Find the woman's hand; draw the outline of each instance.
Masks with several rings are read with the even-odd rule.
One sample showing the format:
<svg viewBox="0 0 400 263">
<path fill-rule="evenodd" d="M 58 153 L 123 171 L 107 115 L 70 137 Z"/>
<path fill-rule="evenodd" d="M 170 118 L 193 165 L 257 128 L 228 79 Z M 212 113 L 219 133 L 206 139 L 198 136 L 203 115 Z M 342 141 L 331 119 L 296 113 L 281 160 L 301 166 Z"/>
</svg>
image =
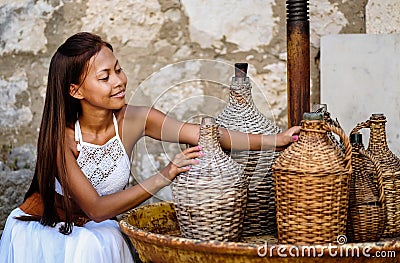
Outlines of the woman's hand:
<svg viewBox="0 0 400 263">
<path fill-rule="evenodd" d="M 287 146 L 291 143 L 298 140 L 298 135 L 300 132 L 300 126 L 294 126 L 276 135 L 276 145 L 277 149 L 281 148 L 285 148 Z"/>
<path fill-rule="evenodd" d="M 197 159 L 205 155 L 201 150 L 203 148 L 200 146 L 195 146 L 186 149 L 180 153 L 175 156 L 174 158 L 160 173 L 164 180 L 165 185 L 169 185 L 174 178 L 180 173 L 190 170 L 191 165 L 199 163 L 199 160 Z"/>
</svg>

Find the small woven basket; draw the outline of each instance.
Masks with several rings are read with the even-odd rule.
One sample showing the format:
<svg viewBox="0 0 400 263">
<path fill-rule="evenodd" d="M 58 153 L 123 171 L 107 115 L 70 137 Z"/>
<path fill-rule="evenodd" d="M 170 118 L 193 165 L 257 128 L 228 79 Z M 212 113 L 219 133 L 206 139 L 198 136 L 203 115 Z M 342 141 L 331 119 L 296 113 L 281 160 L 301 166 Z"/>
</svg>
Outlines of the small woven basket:
<svg viewBox="0 0 400 263">
<path fill-rule="evenodd" d="M 198 164 L 192 165 L 191 169 L 187 172 L 179 174 L 173 181 L 171 186 L 173 199 L 181 232 L 183 237 L 204 240 L 233 241 L 238 241 L 242 230 L 247 194 L 247 186 L 242 167 L 223 152 L 218 141 L 219 131 L 214 118 L 210 117 L 204 117 L 200 129 L 199 145 L 203 147 L 204 156 L 200 158 Z"/>
<path fill-rule="evenodd" d="M 351 134 L 355 133 L 364 128 L 370 128 L 370 137 L 367 150 L 373 156 L 378 160 L 379 160 L 382 170 L 383 189 L 385 201 L 384 203 L 386 211 L 386 223 L 383 235 L 385 237 L 395 237 L 400 235 L 400 177 L 400 161 L 389 149 L 386 139 L 386 130 L 385 126 L 386 122 L 386 117 L 382 114 L 372 114 L 369 120 L 359 123 L 351 132 Z"/>
<path fill-rule="evenodd" d="M 362 141 L 362 134 L 356 133 L 350 134 L 350 140 L 352 144 L 352 174 L 350 184 L 349 215 L 348 214 L 347 236 L 349 241 L 354 242 L 373 242 L 379 240 L 383 233 L 385 222 L 384 194 L 382 172 L 381 166 L 378 160 L 365 150 Z"/>
<path fill-rule="evenodd" d="M 273 162 L 280 153 L 273 151 L 237 151 L 229 153 L 232 158 L 244 167 L 244 173 L 248 181 L 248 196 L 244 221 L 243 224 L 243 236 L 248 236 L 272 234 L 276 234 L 276 214 L 273 181 L 271 167 Z M 230 91 L 229 102 L 216 119 L 217 124 L 230 130 L 256 134 L 264 134 L 269 135 L 278 133 L 282 130 L 258 110 L 253 100 L 251 91 L 252 86 L 246 74 L 247 63 L 244 68 L 242 67 L 244 63 L 237 63 L 235 66 L 235 75 L 230 86 Z"/>
<path fill-rule="evenodd" d="M 281 153 L 272 166 L 276 192 L 275 195 L 277 210 L 278 242 L 284 244 L 318 244 L 335 243 L 338 236 L 346 234 L 346 225 L 348 209 L 349 181 L 351 170 L 351 146 L 348 138 L 342 129 L 327 124 L 323 119 L 323 115 L 316 113 L 305 113 L 298 141 L 293 143 Z M 333 143 L 327 135 L 328 131 L 339 135 L 345 147 L 345 157 Z"/>
</svg>

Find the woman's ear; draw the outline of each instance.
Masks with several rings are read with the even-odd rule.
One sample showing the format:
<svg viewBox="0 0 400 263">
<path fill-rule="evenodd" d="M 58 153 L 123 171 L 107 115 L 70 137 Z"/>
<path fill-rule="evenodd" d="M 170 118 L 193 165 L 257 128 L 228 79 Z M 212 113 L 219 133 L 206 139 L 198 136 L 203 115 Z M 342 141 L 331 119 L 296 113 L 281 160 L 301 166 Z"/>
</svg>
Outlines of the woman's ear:
<svg viewBox="0 0 400 263">
<path fill-rule="evenodd" d="M 70 84 L 69 94 L 73 97 L 77 99 L 83 99 L 83 95 L 82 95 L 78 85 L 74 84 Z"/>
</svg>

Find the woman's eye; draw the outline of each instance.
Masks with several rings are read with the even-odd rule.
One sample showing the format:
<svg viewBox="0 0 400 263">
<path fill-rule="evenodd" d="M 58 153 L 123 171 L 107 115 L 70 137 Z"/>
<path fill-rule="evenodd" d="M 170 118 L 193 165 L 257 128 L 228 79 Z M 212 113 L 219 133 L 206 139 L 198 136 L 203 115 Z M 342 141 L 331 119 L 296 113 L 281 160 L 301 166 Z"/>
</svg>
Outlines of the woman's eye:
<svg viewBox="0 0 400 263">
<path fill-rule="evenodd" d="M 118 68 L 117 70 L 116 68 L 116 73 L 118 73 L 118 74 L 122 72 L 124 70 L 122 68 Z"/>
<path fill-rule="evenodd" d="M 100 78 L 99 80 L 103 81 L 107 81 L 109 78 L 109 76 L 105 76 L 107 77 Z"/>
</svg>

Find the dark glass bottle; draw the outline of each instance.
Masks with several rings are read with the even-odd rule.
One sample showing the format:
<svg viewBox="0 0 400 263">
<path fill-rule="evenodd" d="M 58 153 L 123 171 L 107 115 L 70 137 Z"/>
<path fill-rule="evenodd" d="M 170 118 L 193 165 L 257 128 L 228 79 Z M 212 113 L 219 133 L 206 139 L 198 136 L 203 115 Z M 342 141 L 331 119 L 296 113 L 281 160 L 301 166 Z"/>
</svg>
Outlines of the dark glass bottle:
<svg viewBox="0 0 400 263">
<path fill-rule="evenodd" d="M 384 200 L 382 174 L 382 170 L 379 162 L 372 154 L 365 150 L 362 140 L 362 134 L 358 133 L 354 133 L 350 135 L 350 141 L 352 145 L 352 173 L 350 182 L 349 209 L 347 232 L 348 239 L 352 242 L 373 242 L 379 240 L 383 233 L 385 222 L 385 217 Z"/>
</svg>

